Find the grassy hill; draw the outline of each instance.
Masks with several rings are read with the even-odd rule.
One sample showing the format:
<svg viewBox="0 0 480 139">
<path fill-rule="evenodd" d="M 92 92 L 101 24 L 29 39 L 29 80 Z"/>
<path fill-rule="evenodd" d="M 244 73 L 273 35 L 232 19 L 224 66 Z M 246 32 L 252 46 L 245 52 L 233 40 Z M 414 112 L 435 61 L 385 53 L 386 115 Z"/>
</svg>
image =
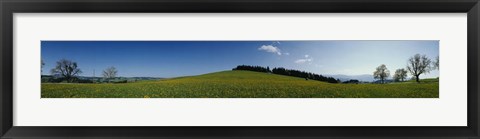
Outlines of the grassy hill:
<svg viewBox="0 0 480 139">
<path fill-rule="evenodd" d="M 41 87 L 41 94 L 42 98 L 439 98 L 439 88 L 437 79 L 431 79 L 427 82 L 423 83 L 414 83 L 410 82 L 390 84 L 335 84 L 287 76 L 248 71 L 240 71 L 225 71 L 195 76 L 183 77 L 169 79 L 119 84 L 63 84 L 43 83 Z"/>
</svg>

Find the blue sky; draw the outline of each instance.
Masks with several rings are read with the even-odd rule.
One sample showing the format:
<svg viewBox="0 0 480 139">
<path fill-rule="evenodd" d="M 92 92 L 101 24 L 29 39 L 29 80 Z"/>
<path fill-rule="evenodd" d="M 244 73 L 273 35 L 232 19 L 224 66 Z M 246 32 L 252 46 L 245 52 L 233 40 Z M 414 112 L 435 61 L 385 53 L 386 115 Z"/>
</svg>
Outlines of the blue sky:
<svg viewBox="0 0 480 139">
<path fill-rule="evenodd" d="M 385 64 L 392 74 L 399 68 L 405 68 L 408 58 L 416 54 L 424 54 L 433 60 L 439 55 L 439 41 L 349 41 L 342 41 L 337 41 L 41 41 L 41 56 L 45 64 L 42 74 L 48 75 L 50 70 L 54 67 L 55 62 L 63 58 L 77 62 L 83 72 L 80 76 L 92 76 L 95 69 L 97 78 L 103 70 L 111 66 L 117 67 L 119 76 L 128 77 L 173 77 L 195 75 L 226 70 L 230 70 L 239 64 L 275 67 L 282 67 L 307 71 L 325 75 L 341 74 L 350 75 L 372 74 L 377 66 Z M 421 78 L 438 77 L 438 69 L 426 75 L 422 75 Z"/>
</svg>

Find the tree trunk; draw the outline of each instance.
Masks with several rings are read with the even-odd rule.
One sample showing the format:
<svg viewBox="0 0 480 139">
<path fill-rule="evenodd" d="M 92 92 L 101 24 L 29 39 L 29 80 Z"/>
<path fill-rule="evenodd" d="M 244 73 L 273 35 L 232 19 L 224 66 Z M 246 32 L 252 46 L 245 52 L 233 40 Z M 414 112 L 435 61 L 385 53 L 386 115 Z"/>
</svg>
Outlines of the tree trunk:
<svg viewBox="0 0 480 139">
<path fill-rule="evenodd" d="M 417 75 L 416 78 L 416 82 L 419 83 L 419 75 Z"/>
</svg>

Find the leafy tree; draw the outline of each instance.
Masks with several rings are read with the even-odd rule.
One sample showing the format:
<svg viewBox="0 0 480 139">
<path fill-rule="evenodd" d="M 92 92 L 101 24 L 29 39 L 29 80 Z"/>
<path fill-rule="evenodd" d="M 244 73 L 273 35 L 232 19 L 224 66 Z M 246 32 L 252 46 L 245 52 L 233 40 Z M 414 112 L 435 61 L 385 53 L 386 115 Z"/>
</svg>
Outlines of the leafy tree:
<svg viewBox="0 0 480 139">
<path fill-rule="evenodd" d="M 118 72 L 115 67 L 112 66 L 104 70 L 102 74 L 103 74 L 104 78 L 108 79 L 109 80 L 115 78 Z"/>
<path fill-rule="evenodd" d="M 395 72 L 394 76 L 393 76 L 396 82 L 397 81 L 404 81 L 407 77 L 407 70 L 406 70 L 402 68 L 403 69 L 397 69 Z"/>
<path fill-rule="evenodd" d="M 390 76 L 390 73 L 386 66 L 383 64 L 376 68 L 376 70 L 373 74 L 375 79 L 380 79 L 381 81 L 381 83 L 385 83 L 385 79 Z"/>
<path fill-rule="evenodd" d="M 419 77 L 422 73 L 423 74 L 429 73 L 429 72 L 432 68 L 430 64 L 431 64 L 431 60 L 425 55 L 416 54 L 408 60 L 407 70 L 414 76 L 417 83 L 419 82 Z"/>
<path fill-rule="evenodd" d="M 75 62 L 69 60 L 63 59 L 62 59 L 58 61 L 57 60 L 55 68 L 51 69 L 51 74 L 58 74 L 60 75 L 69 83 L 74 81 L 76 77 L 77 76 L 83 72 L 78 68 L 78 64 Z"/>
</svg>

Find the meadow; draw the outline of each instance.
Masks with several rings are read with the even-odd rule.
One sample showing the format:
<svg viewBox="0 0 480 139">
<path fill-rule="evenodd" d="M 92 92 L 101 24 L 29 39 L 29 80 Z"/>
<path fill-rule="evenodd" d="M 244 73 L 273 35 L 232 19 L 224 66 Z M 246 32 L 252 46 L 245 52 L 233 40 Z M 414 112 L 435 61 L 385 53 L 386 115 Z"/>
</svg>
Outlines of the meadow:
<svg viewBox="0 0 480 139">
<path fill-rule="evenodd" d="M 438 79 L 426 79 L 418 83 L 411 81 L 387 84 L 336 84 L 294 77 L 266 73 L 247 71 L 238 71 L 225 71 L 195 76 L 146 81 L 140 81 L 132 83 L 124 83 L 118 84 L 106 83 L 98 84 L 76 83 L 42 83 L 41 88 L 41 97 L 44 98 L 439 98 L 439 88 Z"/>
</svg>

